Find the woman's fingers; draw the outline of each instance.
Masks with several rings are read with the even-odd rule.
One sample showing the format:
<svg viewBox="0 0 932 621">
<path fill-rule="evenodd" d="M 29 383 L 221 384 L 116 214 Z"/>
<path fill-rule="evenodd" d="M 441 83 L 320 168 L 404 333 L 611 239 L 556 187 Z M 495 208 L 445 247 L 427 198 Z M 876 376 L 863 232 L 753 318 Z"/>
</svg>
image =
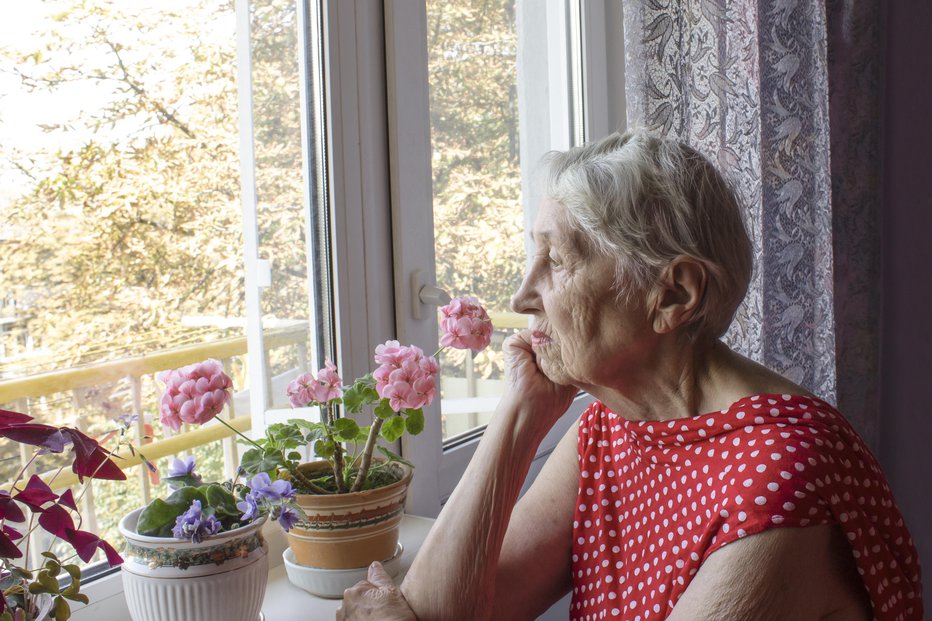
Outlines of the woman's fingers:
<svg viewBox="0 0 932 621">
<path fill-rule="evenodd" d="M 394 583 L 390 575 L 385 570 L 381 563 L 377 562 L 373 562 L 369 567 L 368 572 L 368 582 L 377 587 L 394 587 Z"/>
<path fill-rule="evenodd" d="M 380 563 L 373 563 L 369 568 L 367 580 L 361 581 L 344 591 L 343 605 L 337 610 L 336 619 L 342 621 L 416 621 L 416 617 L 402 594 Z"/>
</svg>

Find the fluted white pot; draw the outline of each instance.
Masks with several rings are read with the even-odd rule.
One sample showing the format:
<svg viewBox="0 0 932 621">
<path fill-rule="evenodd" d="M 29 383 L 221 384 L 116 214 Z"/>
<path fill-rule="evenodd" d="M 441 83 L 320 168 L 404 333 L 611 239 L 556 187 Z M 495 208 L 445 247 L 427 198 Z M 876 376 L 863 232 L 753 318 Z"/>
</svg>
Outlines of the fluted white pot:
<svg viewBox="0 0 932 621">
<path fill-rule="evenodd" d="M 212 536 L 197 544 L 182 539 L 143 536 L 136 533 L 136 523 L 142 508 L 124 517 L 119 527 L 127 543 L 123 556 L 122 574 L 125 596 L 133 621 L 255 621 L 259 619 L 268 578 L 268 545 L 260 533 L 264 518 L 246 526 Z"/>
</svg>

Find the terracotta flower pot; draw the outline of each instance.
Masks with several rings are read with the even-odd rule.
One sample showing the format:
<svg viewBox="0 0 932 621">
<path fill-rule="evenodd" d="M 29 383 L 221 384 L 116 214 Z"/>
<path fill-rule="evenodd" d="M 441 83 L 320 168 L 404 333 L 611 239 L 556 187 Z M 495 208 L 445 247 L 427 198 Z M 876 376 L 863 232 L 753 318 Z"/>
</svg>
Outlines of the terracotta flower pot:
<svg viewBox="0 0 932 621">
<path fill-rule="evenodd" d="M 139 535 L 135 529 L 141 508 L 125 516 L 118 527 L 127 541 L 122 569 L 124 592 L 133 621 L 156 621 L 194 619 L 201 621 L 258 621 L 268 579 L 268 545 L 260 532 L 265 518 L 243 527 L 216 534 L 197 544 L 187 540 Z"/>
<path fill-rule="evenodd" d="M 317 495 L 298 495 L 297 503 L 308 517 L 289 531 L 288 540 L 297 563 L 314 567 L 332 569 L 348 569 L 365 567 L 374 561 L 381 561 L 391 558 L 395 552 L 407 491 L 413 472 L 410 467 L 397 463 L 392 465 L 402 474 L 400 480 L 380 488 L 345 494 Z M 301 473 L 315 479 L 330 470 L 329 462 L 322 461 L 300 465 Z"/>
</svg>

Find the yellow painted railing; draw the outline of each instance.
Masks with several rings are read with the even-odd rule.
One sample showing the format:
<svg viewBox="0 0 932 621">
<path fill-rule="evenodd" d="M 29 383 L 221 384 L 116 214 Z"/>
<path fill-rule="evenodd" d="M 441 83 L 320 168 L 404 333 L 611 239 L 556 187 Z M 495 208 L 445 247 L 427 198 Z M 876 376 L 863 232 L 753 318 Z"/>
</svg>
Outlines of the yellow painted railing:
<svg viewBox="0 0 932 621">
<path fill-rule="evenodd" d="M 77 403 L 80 391 L 106 386 L 121 380 L 128 381 L 131 396 L 130 413 L 136 415 L 138 436 L 145 436 L 143 392 L 143 378 L 160 372 L 211 358 L 219 359 L 229 369 L 230 360 L 247 354 L 247 338 L 242 336 L 171 348 L 136 356 L 67 368 L 34 375 L 0 380 L 0 407 L 35 415 L 33 405 L 43 409 L 43 399 L 69 392 Z M 187 452 L 194 448 L 218 441 L 222 442 L 226 476 L 231 476 L 238 463 L 237 447 L 233 431 L 220 424 L 212 424 L 172 435 L 165 431 L 167 437 L 140 446 L 142 452 L 150 461 Z M 269 351 L 283 347 L 296 347 L 300 368 L 307 359 L 306 342 L 308 325 L 306 321 L 292 321 L 284 326 L 264 331 L 265 356 L 268 361 Z M 86 530 L 97 531 L 97 515 L 93 497 L 93 485 L 82 494 L 81 509 Z M 57 491 L 78 484 L 78 477 L 69 470 L 38 473 Z M 237 416 L 231 405 L 223 415 L 234 428 L 244 433 L 252 427 L 250 415 Z M 142 463 L 139 457 L 124 449 L 117 453 L 114 462 L 124 471 Z M 150 481 L 147 471 L 144 467 L 137 474 L 143 503 L 150 501 Z M 27 467 L 32 453 L 23 445 L 19 455 L 20 467 Z M 33 565 L 42 561 L 31 551 L 39 551 L 40 545 L 30 547 Z M 80 415 L 72 423 L 81 430 L 86 426 Z M 33 474 L 35 466 L 29 465 L 25 474 Z"/>
<path fill-rule="evenodd" d="M 232 437 L 234 432 L 221 424 L 212 424 L 185 433 L 144 445 L 133 454 L 126 448 L 113 452 L 113 460 L 116 465 L 124 470 L 141 464 L 140 452 L 150 461 L 181 453 L 202 445 Z M 63 471 L 57 474 L 47 472 L 42 478 L 54 489 L 62 489 L 79 484 L 78 476 L 70 471 Z M 241 416 L 225 421 L 239 432 L 244 433 L 251 430 L 251 416 Z M 4 489 L 9 489 L 8 483 Z"/>
</svg>

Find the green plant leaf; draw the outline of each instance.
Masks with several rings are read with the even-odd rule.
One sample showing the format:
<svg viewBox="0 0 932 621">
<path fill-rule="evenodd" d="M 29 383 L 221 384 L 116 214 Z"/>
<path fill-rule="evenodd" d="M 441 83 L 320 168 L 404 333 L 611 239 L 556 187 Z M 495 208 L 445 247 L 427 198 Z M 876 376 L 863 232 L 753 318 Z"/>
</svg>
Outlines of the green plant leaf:
<svg viewBox="0 0 932 621">
<path fill-rule="evenodd" d="M 272 473 L 284 467 L 284 460 L 282 451 L 274 448 L 267 448 L 261 451 L 254 448 L 244 453 L 239 464 L 250 477 L 262 472 Z"/>
<path fill-rule="evenodd" d="M 422 409 L 406 409 L 407 416 L 405 420 L 405 424 L 407 432 L 412 435 L 418 435 L 423 431 L 425 423 L 424 415 Z"/>
<path fill-rule="evenodd" d="M 371 374 L 359 379 L 345 391 L 342 399 L 344 407 L 349 413 L 357 413 L 366 405 L 376 402 L 379 398 L 374 386 L 375 386 Z"/>
<path fill-rule="evenodd" d="M 63 596 L 73 601 L 81 602 L 86 605 L 89 603 L 89 599 L 87 595 L 80 593 L 68 594 L 62 593 Z"/>
<path fill-rule="evenodd" d="M 73 600 L 75 596 L 80 594 L 80 576 L 76 577 L 72 576 L 72 581 L 60 594 Z"/>
<path fill-rule="evenodd" d="M 357 435 L 353 442 L 356 444 L 364 444 L 368 440 L 368 436 L 370 432 L 370 427 L 368 426 L 359 428 Z"/>
<path fill-rule="evenodd" d="M 303 457 L 301 453 L 297 451 L 292 451 L 288 453 L 287 458 L 288 459 L 292 461 L 299 461 L 303 459 Z"/>
<path fill-rule="evenodd" d="M 389 442 L 395 442 L 405 433 L 405 423 L 403 418 L 399 416 L 396 416 L 385 421 L 380 431 L 381 436 Z"/>
<path fill-rule="evenodd" d="M 41 593 L 58 594 L 59 592 L 59 584 L 56 578 L 46 570 L 42 570 L 38 574 L 35 581 L 29 585 L 29 592 L 35 594 Z"/>
<path fill-rule="evenodd" d="M 58 621 L 67 621 L 71 615 L 71 610 L 69 605 L 65 598 L 58 596 L 56 598 L 51 615 Z"/>
<path fill-rule="evenodd" d="M 266 437 L 269 443 L 273 446 L 284 450 L 296 448 L 304 445 L 304 436 L 298 426 L 290 423 L 274 423 L 266 429 Z"/>
<path fill-rule="evenodd" d="M 359 430 L 359 426 L 356 421 L 350 418 L 340 418 L 335 421 L 333 426 L 337 440 L 351 442 L 355 440 Z"/>
<path fill-rule="evenodd" d="M 79 566 L 75 564 L 69 564 L 62 566 L 65 570 L 70 576 L 73 582 L 80 582 L 81 571 Z"/>
<path fill-rule="evenodd" d="M 206 496 L 201 488 L 189 487 L 181 487 L 164 500 L 160 499 L 155 499 L 141 512 L 137 522 L 136 532 L 142 535 L 162 537 L 170 537 L 172 529 L 176 522 L 178 516 L 188 510 L 194 500 L 200 500 L 203 507 L 209 506 Z"/>
<path fill-rule="evenodd" d="M 213 508 L 216 516 L 223 521 L 226 518 L 235 518 L 237 521 L 242 514 L 236 506 L 236 499 L 230 491 L 221 485 L 215 483 L 207 487 L 206 496 L 208 505 Z"/>
<path fill-rule="evenodd" d="M 398 462 L 408 466 L 414 469 L 414 464 L 399 455 L 380 445 L 377 445 L 377 449 L 386 457 L 389 463 L 394 462 Z"/>
<path fill-rule="evenodd" d="M 335 453 L 334 443 L 329 440 L 322 439 L 316 441 L 314 445 L 314 452 L 319 458 L 326 459 L 333 456 Z"/>
<path fill-rule="evenodd" d="M 374 414 L 379 418 L 384 419 L 388 419 L 395 415 L 394 411 L 391 407 L 388 399 L 381 399 L 374 409 Z"/>
</svg>

